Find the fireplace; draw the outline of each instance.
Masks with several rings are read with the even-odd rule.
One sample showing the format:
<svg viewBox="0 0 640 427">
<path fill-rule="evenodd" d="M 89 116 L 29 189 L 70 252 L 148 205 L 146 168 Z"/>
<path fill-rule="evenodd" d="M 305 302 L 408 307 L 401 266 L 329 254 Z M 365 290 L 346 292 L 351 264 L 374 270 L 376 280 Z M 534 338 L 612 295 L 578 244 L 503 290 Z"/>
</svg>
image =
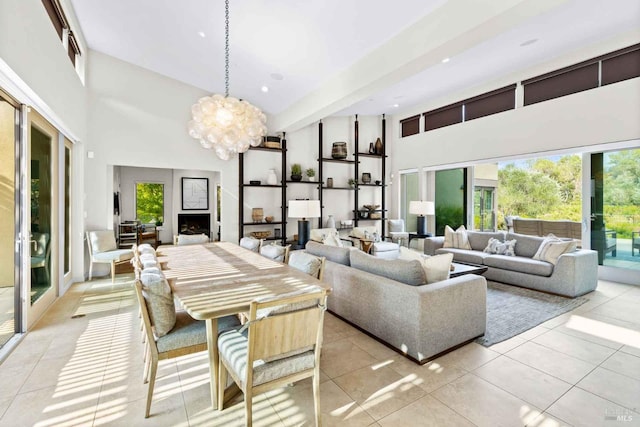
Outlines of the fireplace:
<svg viewBox="0 0 640 427">
<path fill-rule="evenodd" d="M 211 215 L 207 213 L 208 214 L 178 214 L 178 226 L 179 234 L 204 234 L 210 237 L 210 228 L 211 224 L 210 219 Z"/>
</svg>

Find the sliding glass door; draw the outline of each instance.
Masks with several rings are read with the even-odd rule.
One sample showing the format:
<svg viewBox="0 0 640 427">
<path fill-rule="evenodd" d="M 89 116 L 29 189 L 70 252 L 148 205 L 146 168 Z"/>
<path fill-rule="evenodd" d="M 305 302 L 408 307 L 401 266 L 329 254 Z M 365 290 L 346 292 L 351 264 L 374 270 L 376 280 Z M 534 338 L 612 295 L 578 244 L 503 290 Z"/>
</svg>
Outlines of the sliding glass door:
<svg viewBox="0 0 640 427">
<path fill-rule="evenodd" d="M 20 241 L 19 236 L 19 209 L 17 169 L 17 159 L 19 143 L 18 121 L 19 117 L 18 106 L 0 94 L 0 348 L 6 344 L 16 333 L 21 332 L 20 311 L 20 288 L 19 250 L 20 246 L 16 243 Z"/>
<path fill-rule="evenodd" d="M 465 219 L 467 215 L 467 171 L 465 168 L 435 171 L 435 193 L 436 235 L 440 236 L 444 235 L 445 226 L 448 225 L 455 229 L 461 225 L 465 225 Z"/>
<path fill-rule="evenodd" d="M 410 201 L 421 200 L 419 193 L 419 176 L 418 172 L 400 172 L 400 208 L 401 218 L 404 219 L 405 225 L 405 230 L 409 232 L 416 232 L 417 228 L 417 216 L 413 214 L 409 213 L 409 205 Z"/>
</svg>

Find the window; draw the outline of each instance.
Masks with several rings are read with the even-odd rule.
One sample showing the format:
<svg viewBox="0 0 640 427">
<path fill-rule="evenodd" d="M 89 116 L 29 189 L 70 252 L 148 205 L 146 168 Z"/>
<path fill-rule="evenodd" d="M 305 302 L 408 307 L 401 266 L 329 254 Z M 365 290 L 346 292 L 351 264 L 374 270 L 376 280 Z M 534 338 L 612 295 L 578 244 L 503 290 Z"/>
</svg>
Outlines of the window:
<svg viewBox="0 0 640 427">
<path fill-rule="evenodd" d="M 76 67 L 76 59 L 81 53 L 77 40 L 73 33 L 63 10 L 58 0 L 41 0 L 58 35 L 63 44 L 67 46 L 67 53 L 74 67 Z"/>
<path fill-rule="evenodd" d="M 401 137 L 404 137 L 417 134 L 419 133 L 420 121 L 420 114 L 412 117 L 407 118 L 400 121 L 401 125 Z"/>
<path fill-rule="evenodd" d="M 163 223 L 164 207 L 164 184 L 158 183 L 138 182 L 136 185 L 136 219 L 144 224 L 153 223 L 159 225 Z"/>
</svg>

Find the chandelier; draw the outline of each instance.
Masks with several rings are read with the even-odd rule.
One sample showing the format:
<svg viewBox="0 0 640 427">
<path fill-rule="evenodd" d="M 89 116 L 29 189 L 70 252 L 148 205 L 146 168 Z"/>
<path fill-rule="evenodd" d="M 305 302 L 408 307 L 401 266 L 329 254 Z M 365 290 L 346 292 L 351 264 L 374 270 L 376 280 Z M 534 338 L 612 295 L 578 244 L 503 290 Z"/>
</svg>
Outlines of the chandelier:
<svg viewBox="0 0 640 427">
<path fill-rule="evenodd" d="M 192 119 L 188 124 L 189 135 L 199 141 L 203 148 L 213 149 L 218 157 L 223 160 L 228 160 L 237 153 L 242 153 L 248 150 L 250 146 L 259 146 L 267 132 L 266 123 L 266 116 L 259 109 L 248 102 L 229 96 L 229 0 L 225 0 L 225 95 L 217 94 L 201 98 L 191 107 Z"/>
</svg>

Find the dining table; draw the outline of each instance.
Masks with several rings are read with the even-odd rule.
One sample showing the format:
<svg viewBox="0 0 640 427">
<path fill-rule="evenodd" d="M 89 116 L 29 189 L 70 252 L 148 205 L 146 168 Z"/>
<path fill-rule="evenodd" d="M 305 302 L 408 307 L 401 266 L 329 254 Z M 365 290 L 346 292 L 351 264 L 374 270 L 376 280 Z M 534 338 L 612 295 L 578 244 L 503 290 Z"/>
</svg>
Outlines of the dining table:
<svg viewBox="0 0 640 427">
<path fill-rule="evenodd" d="M 179 246 L 160 246 L 157 251 L 158 259 L 162 261 L 163 272 L 171 286 L 175 298 L 186 312 L 195 319 L 205 321 L 206 329 L 212 408 L 217 409 L 216 385 L 219 378 L 218 367 L 218 319 L 225 316 L 248 312 L 252 301 L 260 297 L 276 296 L 320 286 L 330 291 L 330 286 L 314 277 L 287 265 L 264 257 L 257 253 L 230 242 L 216 242 L 203 244 Z M 233 396 L 225 394 L 225 401 Z"/>
</svg>

